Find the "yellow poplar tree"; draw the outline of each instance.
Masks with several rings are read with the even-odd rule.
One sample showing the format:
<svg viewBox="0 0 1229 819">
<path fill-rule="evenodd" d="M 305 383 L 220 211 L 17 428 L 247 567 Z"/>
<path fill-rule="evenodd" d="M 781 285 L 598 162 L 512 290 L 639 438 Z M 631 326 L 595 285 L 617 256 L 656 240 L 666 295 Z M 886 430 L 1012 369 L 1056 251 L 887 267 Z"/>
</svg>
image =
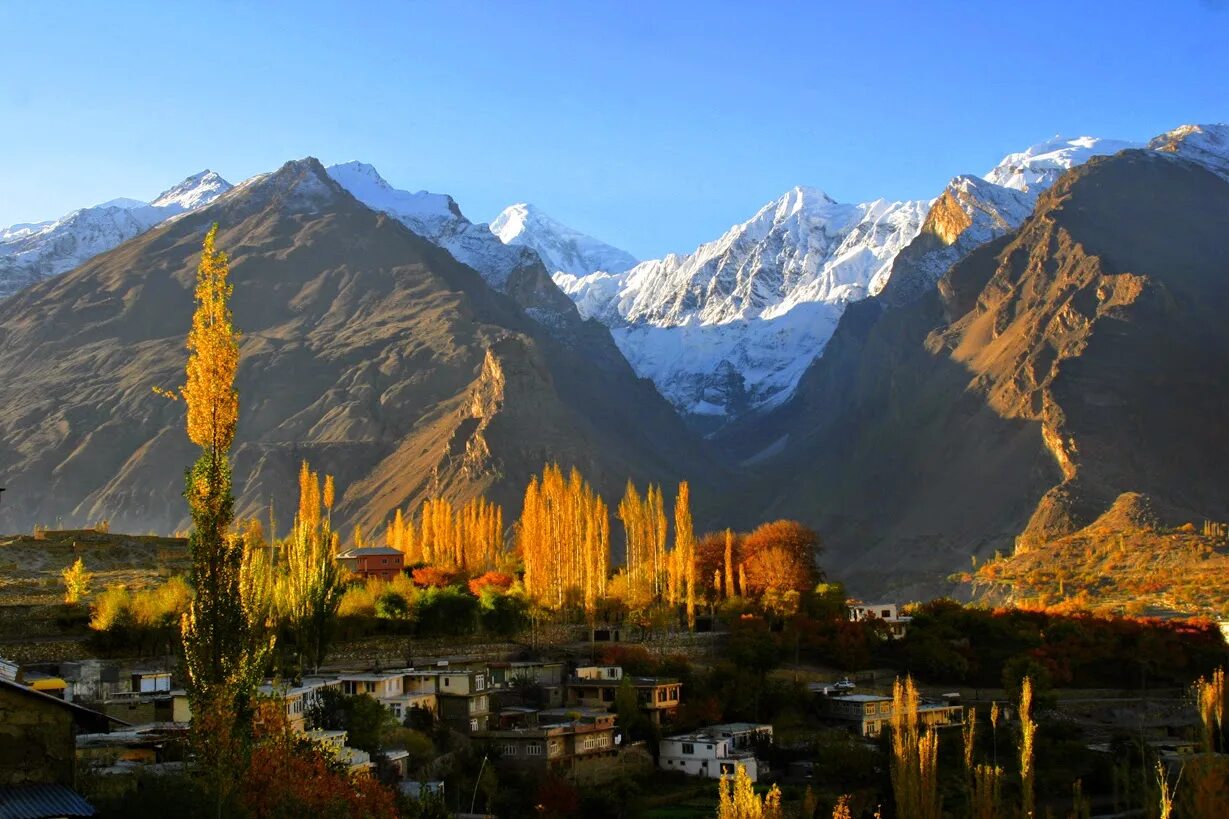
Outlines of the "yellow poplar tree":
<svg viewBox="0 0 1229 819">
<path fill-rule="evenodd" d="M 338 537 L 331 528 L 332 476 L 326 477 L 323 498 L 318 474 L 311 471 L 306 461 L 301 466 L 299 511 L 294 520 L 290 536 L 284 547 L 284 571 L 279 579 L 276 596 L 280 613 L 289 626 L 297 644 L 300 674 L 306 666 L 316 670 L 324 657 L 344 590 L 344 581 L 336 559 Z"/>
<path fill-rule="evenodd" d="M 88 595 L 93 575 L 87 571 L 82 558 L 78 557 L 74 563 L 64 569 L 61 573 L 65 587 L 65 604 L 75 605 Z"/>
<path fill-rule="evenodd" d="M 213 729 L 197 731 L 198 754 L 214 786 L 219 816 L 234 787 L 233 773 L 229 769 L 234 750 L 218 738 L 240 736 L 250 725 L 250 701 L 272 649 L 274 636 L 269 628 L 268 585 L 267 566 L 260 566 L 263 554 L 254 553 L 244 538 L 230 535 L 234 504 L 229 456 L 238 421 L 238 394 L 234 384 L 239 358 L 238 335 L 233 328 L 229 300 L 232 290 L 227 255 L 216 248 L 217 224 L 206 235 L 196 278 L 194 314 L 187 341 L 189 355 L 182 394 L 186 407 L 187 437 L 201 449 L 201 455 L 187 475 L 185 492 L 193 524 L 189 538 L 195 594 L 181 624 L 187 687 L 193 713 Z"/>
<path fill-rule="evenodd" d="M 687 618 L 689 629 L 694 630 L 695 626 L 696 580 L 696 546 L 690 510 L 689 485 L 685 480 L 679 484 L 674 506 L 675 528 L 675 552 L 681 562 L 681 580 L 683 584 Z"/>
<path fill-rule="evenodd" d="M 1031 677 L 1025 676 L 1022 681 L 1019 714 L 1021 730 L 1020 750 L 1020 768 L 1022 799 L 1022 815 L 1027 819 L 1031 819 L 1035 815 L 1034 798 L 1034 765 L 1033 752 L 1036 723 L 1032 720 L 1031 711 L 1033 694 Z"/>
</svg>

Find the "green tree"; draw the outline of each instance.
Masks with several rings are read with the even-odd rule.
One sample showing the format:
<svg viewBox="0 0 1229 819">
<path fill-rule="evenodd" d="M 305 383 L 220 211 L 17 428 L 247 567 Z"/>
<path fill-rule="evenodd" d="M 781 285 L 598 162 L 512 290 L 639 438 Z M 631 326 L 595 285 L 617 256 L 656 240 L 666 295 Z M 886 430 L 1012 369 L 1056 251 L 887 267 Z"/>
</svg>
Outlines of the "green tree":
<svg viewBox="0 0 1229 819">
<path fill-rule="evenodd" d="M 625 676 L 616 690 L 614 704 L 618 719 L 618 723 L 628 736 L 638 740 L 651 738 L 652 730 L 651 722 L 641 709 L 636 689 L 632 686 L 630 678 Z"/>
</svg>

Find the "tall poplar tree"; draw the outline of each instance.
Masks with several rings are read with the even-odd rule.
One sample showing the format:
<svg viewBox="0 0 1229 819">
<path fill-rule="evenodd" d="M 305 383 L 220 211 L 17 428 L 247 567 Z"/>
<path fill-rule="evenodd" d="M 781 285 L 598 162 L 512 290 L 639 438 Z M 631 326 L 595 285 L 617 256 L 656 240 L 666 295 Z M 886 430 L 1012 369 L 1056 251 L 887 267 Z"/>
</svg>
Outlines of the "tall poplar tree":
<svg viewBox="0 0 1229 819">
<path fill-rule="evenodd" d="M 687 617 L 689 629 L 694 630 L 696 611 L 696 546 L 690 509 L 689 484 L 684 481 L 679 484 L 674 507 L 675 529 L 675 552 L 681 562 L 680 577 L 683 583 Z"/>
<path fill-rule="evenodd" d="M 299 655 L 299 670 L 301 674 L 305 666 L 317 670 L 326 652 L 344 589 L 341 571 L 335 560 L 339 536 L 331 528 L 332 491 L 325 492 L 322 504 L 319 478 L 304 461 L 300 475 L 300 503 L 290 537 L 285 546 L 285 572 L 281 579 L 277 597 L 282 614 L 294 635 Z M 325 482 L 326 489 L 333 485 L 330 475 Z"/>
<path fill-rule="evenodd" d="M 232 292 L 227 255 L 216 248 L 217 224 L 206 235 L 196 278 L 194 315 L 187 341 L 189 356 L 182 396 L 186 406 L 187 437 L 201 449 L 201 456 L 187 473 L 185 494 L 193 524 L 189 537 L 194 597 L 180 624 L 187 686 L 193 714 L 210 727 L 198 729 L 198 754 L 214 782 L 219 816 L 229 795 L 229 768 L 234 762 L 234 744 L 221 738 L 243 737 L 250 724 L 250 701 L 272 649 L 273 636 L 268 624 L 269 604 L 267 577 L 243 576 L 261 556 L 251 553 L 244 539 L 231 533 L 234 503 L 229 455 L 237 426 L 239 402 L 234 384 L 239 358 L 238 334 L 233 327 L 229 299 Z"/>
</svg>

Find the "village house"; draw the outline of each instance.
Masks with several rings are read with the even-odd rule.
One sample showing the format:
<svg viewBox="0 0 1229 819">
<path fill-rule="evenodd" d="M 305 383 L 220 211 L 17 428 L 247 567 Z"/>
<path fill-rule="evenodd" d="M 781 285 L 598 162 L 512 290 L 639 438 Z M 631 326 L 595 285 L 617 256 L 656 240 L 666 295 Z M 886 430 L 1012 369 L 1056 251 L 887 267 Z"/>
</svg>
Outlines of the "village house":
<svg viewBox="0 0 1229 819">
<path fill-rule="evenodd" d="M 849 619 L 854 622 L 860 622 L 868 620 L 879 620 L 885 623 L 893 639 L 903 638 L 912 617 L 899 615 L 896 603 L 867 604 L 854 600 L 848 601 Z"/>
<path fill-rule="evenodd" d="M 536 725 L 480 731 L 473 734 L 473 739 L 498 754 L 497 765 L 544 774 L 550 772 L 599 782 L 613 772 L 619 746 L 615 715 L 598 708 L 549 709 L 536 714 Z"/>
<path fill-rule="evenodd" d="M 354 575 L 362 579 L 379 578 L 387 581 L 404 572 L 404 555 L 396 549 L 385 546 L 369 546 L 348 549 L 337 556 L 337 561 Z"/>
<path fill-rule="evenodd" d="M 375 767 L 368 752 L 347 746 L 348 733 L 343 730 L 316 730 L 306 731 L 306 737 L 320 746 L 344 767 L 350 775 L 365 775 L 370 773 Z"/>
<path fill-rule="evenodd" d="M 736 723 L 723 725 L 715 725 L 695 732 L 663 738 L 660 743 L 658 767 L 665 771 L 678 771 L 692 775 L 716 779 L 733 774 L 737 766 L 741 765 L 752 782 L 756 782 L 767 767 L 755 757 L 754 750 L 757 743 L 772 740 L 772 726 L 767 724 Z"/>
<path fill-rule="evenodd" d="M 822 695 L 818 696 L 818 710 L 821 717 L 849 728 L 862 737 L 877 737 L 891 725 L 893 714 L 893 701 L 891 697 L 871 694 L 850 694 Z M 964 707 L 953 699 L 943 701 L 923 700 L 918 707 L 918 720 L 923 725 L 938 727 L 964 723 Z"/>
<path fill-rule="evenodd" d="M 38 691 L 11 680 L 0 678 L 0 816 L 9 815 L 6 807 L 34 802 L 62 806 L 61 816 L 93 816 L 93 808 L 73 790 L 76 784 L 76 735 L 84 733 L 108 731 L 112 724 L 121 722 L 103 714 Z"/>
<path fill-rule="evenodd" d="M 566 702 L 570 705 L 580 705 L 610 709 L 614 704 L 617 691 L 626 678 L 629 685 L 635 690 L 640 707 L 657 726 L 674 716 L 680 704 L 681 684 L 677 679 L 662 677 L 625 677 L 622 668 L 617 666 L 592 666 L 577 668 L 575 674 L 566 682 Z"/>
</svg>

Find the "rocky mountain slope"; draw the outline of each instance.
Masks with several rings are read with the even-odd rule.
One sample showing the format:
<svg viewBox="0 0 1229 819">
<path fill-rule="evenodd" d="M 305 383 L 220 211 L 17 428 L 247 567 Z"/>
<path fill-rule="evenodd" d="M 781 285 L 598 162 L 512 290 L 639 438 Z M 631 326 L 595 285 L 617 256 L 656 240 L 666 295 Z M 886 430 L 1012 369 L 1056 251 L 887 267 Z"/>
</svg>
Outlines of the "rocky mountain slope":
<svg viewBox="0 0 1229 819">
<path fill-rule="evenodd" d="M 192 176 L 161 194 L 150 203 L 129 199 L 115 199 L 97 206 L 76 210 L 58 220 L 0 228 L 0 301 L 35 282 L 67 271 L 168 219 L 208 204 L 232 186 L 214 172 L 207 170 Z"/>
<path fill-rule="evenodd" d="M 195 269 L 203 232 L 212 221 L 222 225 L 218 244 L 231 253 L 236 327 L 243 333 L 238 381 L 242 409 L 234 460 L 240 514 L 265 516 L 270 502 L 285 525 L 294 502 L 296 469 L 302 458 L 338 477 L 340 521 L 373 530 L 395 508 L 437 494 L 460 499 L 483 493 L 516 511 L 525 481 L 548 460 L 576 466 L 613 498 L 627 480 L 720 482 L 719 471 L 648 382 L 637 379 L 601 325 L 581 319 L 535 258 L 492 277 L 492 270 L 477 271 L 405 227 L 401 219 L 419 218 L 465 249 L 468 231 L 450 207 L 414 210 L 402 200 L 398 219 L 375 211 L 356 200 L 317 162 L 308 158 L 248 181 L 201 209 L 153 229 L 57 278 L 33 285 L 0 305 L 0 472 L 7 481 L 0 531 L 22 530 L 37 523 L 84 522 L 107 516 L 116 529 L 171 531 L 185 524 L 182 472 L 194 455 L 182 429 L 182 404 L 158 398 L 150 388 L 181 383 Z M 509 249 L 483 228 L 491 246 Z"/>
<path fill-rule="evenodd" d="M 830 565 L 847 573 L 853 586 L 909 594 L 935 592 L 937 578 L 968 566 L 970 555 L 1047 541 L 1089 525 L 1127 491 L 1145 495 L 1160 513 L 1182 519 L 1229 517 L 1229 472 L 1222 468 L 1229 446 L 1222 409 L 1229 404 L 1229 334 L 1222 316 L 1229 307 L 1229 183 L 1179 152 L 1129 151 L 1069 171 L 1038 199 L 1036 209 L 1019 229 L 976 248 L 912 300 L 871 299 L 849 306 L 822 357 L 805 373 L 791 402 L 721 439 L 739 453 L 765 488 L 752 506 L 760 515 L 798 515 L 828 535 Z M 941 244 L 946 229 L 935 218 L 927 241 Z"/>
<path fill-rule="evenodd" d="M 526 246 L 536 251 L 549 271 L 581 276 L 600 271 L 619 273 L 635 265 L 637 260 L 626 252 L 562 224 L 531 204 L 517 203 L 503 210 L 489 225 L 489 229 L 505 244 Z"/>
</svg>

